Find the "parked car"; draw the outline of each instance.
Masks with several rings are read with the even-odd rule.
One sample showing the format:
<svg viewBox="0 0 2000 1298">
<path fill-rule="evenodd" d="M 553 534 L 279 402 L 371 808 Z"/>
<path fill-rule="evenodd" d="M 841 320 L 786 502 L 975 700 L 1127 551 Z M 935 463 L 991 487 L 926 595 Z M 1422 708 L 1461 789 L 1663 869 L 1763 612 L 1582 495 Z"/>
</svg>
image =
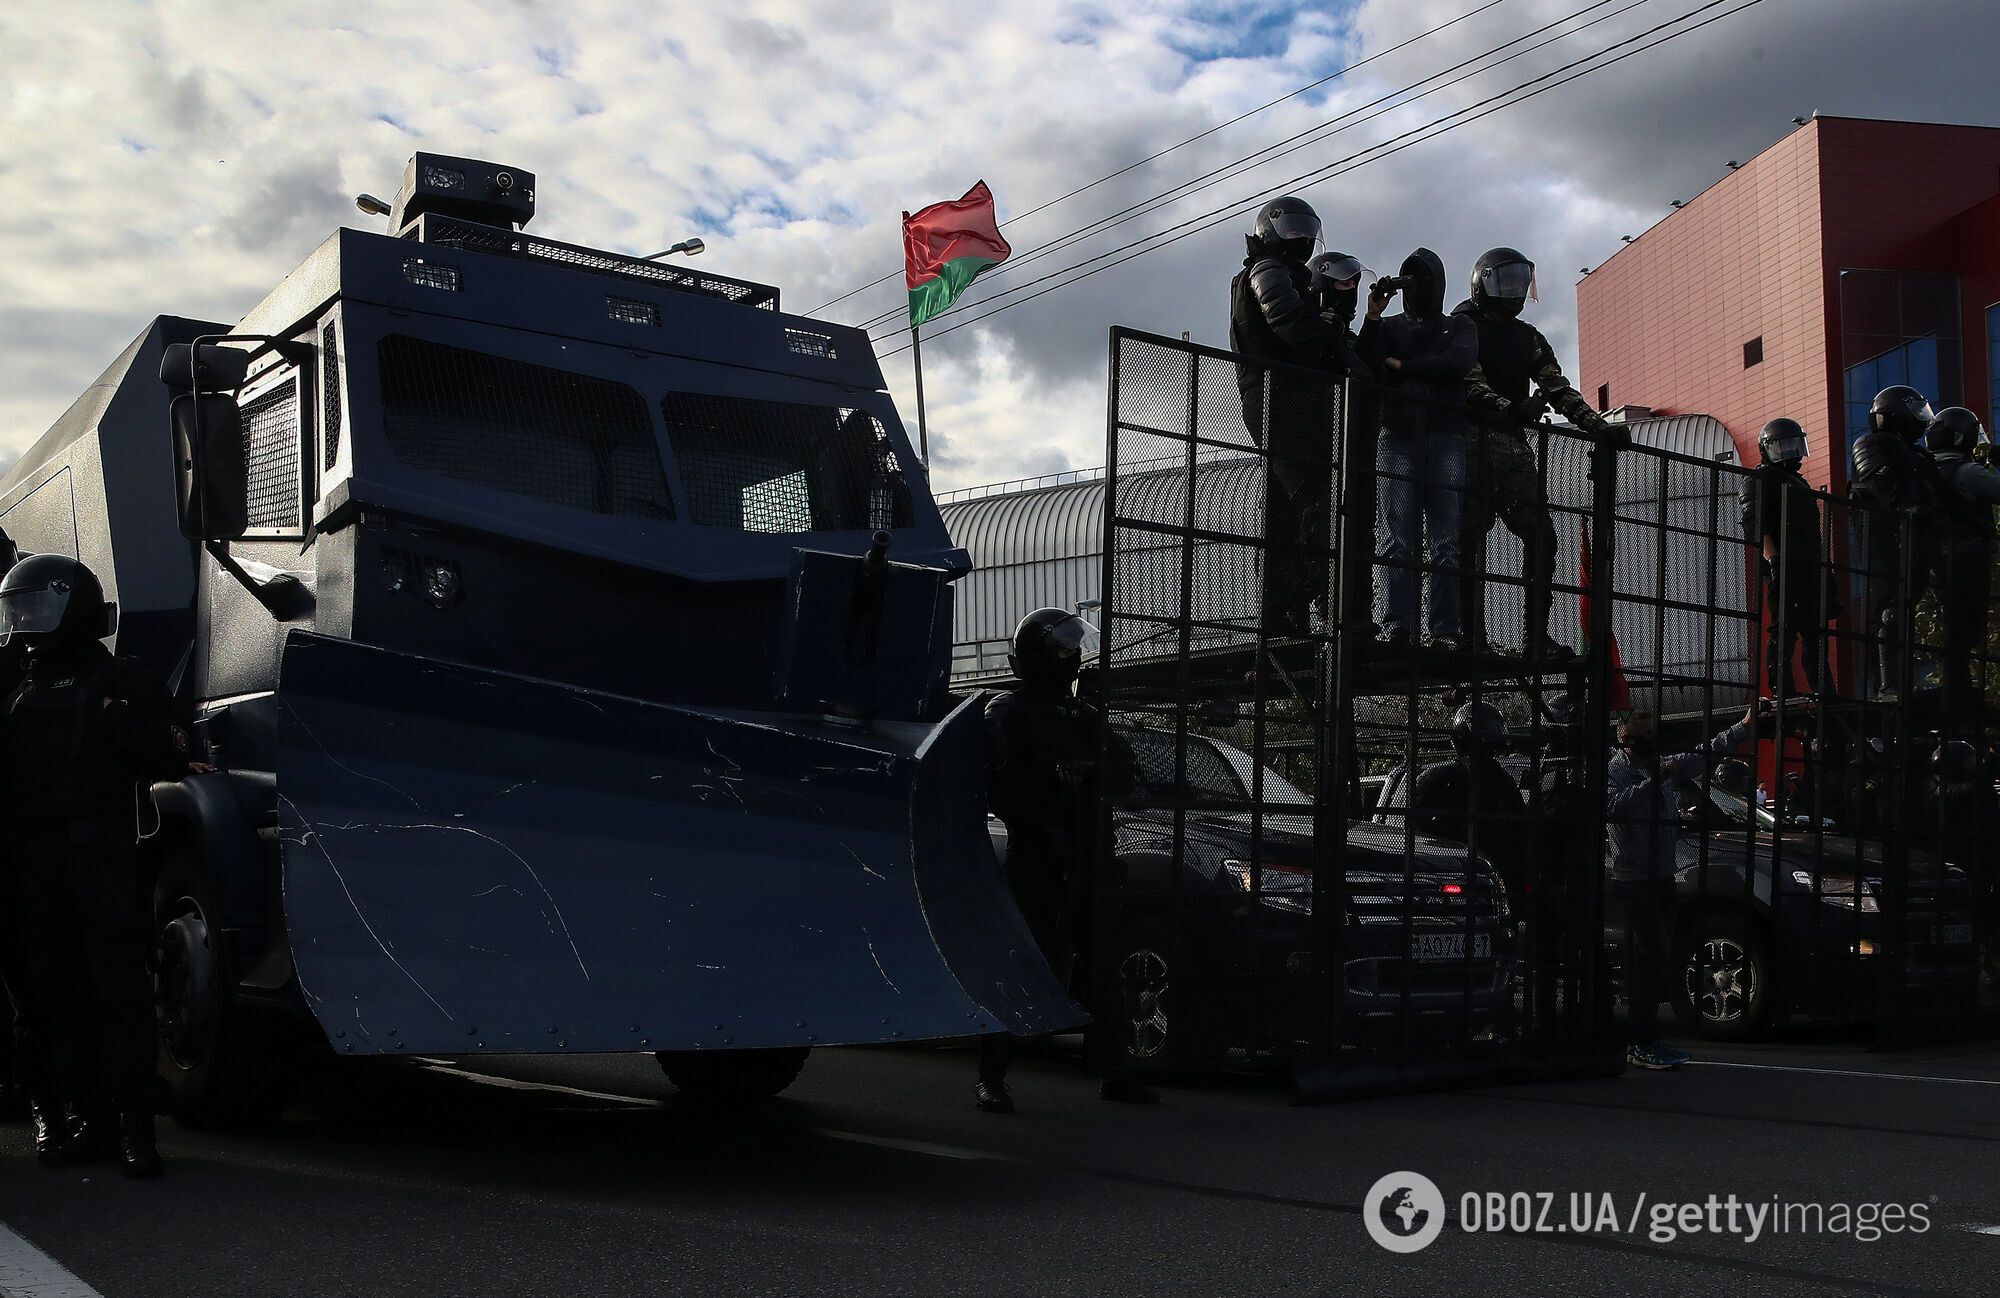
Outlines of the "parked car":
<svg viewBox="0 0 2000 1298">
<path fill-rule="evenodd" d="M 1842 833 L 1838 823 L 1789 814 L 1782 824 L 1772 811 L 1715 784 L 1683 791 L 1677 881 L 1676 971 L 1669 988 L 1682 1029 L 1713 1039 L 1747 1039 L 1786 1019 L 1858 1020 L 1880 1012 L 1894 995 L 1904 1008 L 1970 1009 L 1978 988 L 1974 890 L 1964 871 L 1923 851 L 1910 851 L 1900 942 L 1884 927 L 1882 907 L 1886 899 L 1882 844 Z M 1375 821 L 1394 830 L 1401 822 L 1395 796 L 1396 773 L 1365 778 Z M 1604 940 L 1617 985 L 1625 962 L 1624 917 L 1614 896 L 1606 898 Z M 1501 760 L 1532 795 L 1537 767 L 1517 752 Z M 1558 758 L 1537 764 L 1544 783 L 1559 781 L 1567 764 Z"/>
<path fill-rule="evenodd" d="M 1714 1039 L 1744 1039 L 1785 1018 L 1859 1019 L 1878 1013 L 1895 996 L 1905 1008 L 1969 1009 L 1978 987 L 1973 888 L 1963 870 L 1923 851 L 1910 850 L 1900 935 L 1884 925 L 1885 885 L 1882 845 L 1788 819 L 1789 823 L 1719 787 L 1686 790 L 1682 802 L 1683 827 L 1676 877 L 1681 905 L 1676 930 L 1677 972 L 1670 990 L 1683 1027 Z M 1617 953 L 1623 946 L 1623 920 L 1612 903 L 1606 907 L 1607 944 Z"/>
<path fill-rule="evenodd" d="M 1175 780 L 1175 735 L 1127 723 L 1113 730 L 1131 749 L 1138 781 L 1113 811 L 1113 859 L 1098 929 L 1108 943 L 1101 966 L 1112 975 L 1093 988 L 1088 972 L 1076 975 L 1074 993 L 1123 1025 L 1122 1051 L 1129 1062 L 1187 1063 L 1217 1059 L 1233 1049 L 1280 1055 L 1313 1038 L 1314 974 L 1326 966 L 1313 937 L 1313 798 L 1272 770 L 1263 769 L 1258 804 L 1252 804 L 1258 766 L 1248 752 L 1210 737 L 1188 735 L 1185 780 Z M 1344 1041 L 1472 1039 L 1490 1034 L 1513 1004 L 1516 968 L 1506 889 L 1490 863 L 1458 845 L 1418 834 L 1407 845 L 1402 831 L 1350 821 L 1344 835 L 1345 914 L 1325 937 L 1340 962 L 1341 1033 Z M 994 821 L 995 847 L 1004 851 L 1005 829 Z"/>
</svg>

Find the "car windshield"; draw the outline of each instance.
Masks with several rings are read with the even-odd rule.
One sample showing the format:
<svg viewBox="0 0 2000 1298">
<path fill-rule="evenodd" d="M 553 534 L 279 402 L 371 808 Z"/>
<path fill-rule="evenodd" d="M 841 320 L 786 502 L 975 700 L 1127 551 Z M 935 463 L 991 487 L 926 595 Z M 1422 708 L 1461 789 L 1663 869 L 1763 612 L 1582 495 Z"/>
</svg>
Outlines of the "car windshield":
<svg viewBox="0 0 2000 1298">
<path fill-rule="evenodd" d="M 1721 828 L 1734 827 L 1739 829 L 1748 824 L 1753 815 L 1758 829 L 1763 832 L 1774 832 L 1780 827 L 1777 818 L 1767 807 L 1754 807 L 1743 798 L 1712 785 L 1707 791 L 1707 809 L 1702 808 L 1702 792 L 1698 785 L 1683 790 L 1682 803 L 1684 816 L 1698 819 L 1709 826 Z M 1809 817 L 1794 816 L 1793 825 L 1806 825 L 1810 823 Z"/>
<path fill-rule="evenodd" d="M 1231 761 L 1231 750 L 1215 741 L 1193 734 L 1187 736 L 1185 780 L 1176 781 L 1175 734 L 1144 727 L 1120 727 L 1116 729 L 1133 754 L 1135 773 L 1134 796 L 1140 800 L 1162 802 L 1187 801 L 1197 805 L 1249 806 L 1251 796 L 1245 780 L 1250 761 L 1246 754 L 1235 753 L 1242 761 Z M 1310 803 L 1310 797 L 1266 767 L 1262 782 L 1262 798 L 1267 803 Z"/>
</svg>

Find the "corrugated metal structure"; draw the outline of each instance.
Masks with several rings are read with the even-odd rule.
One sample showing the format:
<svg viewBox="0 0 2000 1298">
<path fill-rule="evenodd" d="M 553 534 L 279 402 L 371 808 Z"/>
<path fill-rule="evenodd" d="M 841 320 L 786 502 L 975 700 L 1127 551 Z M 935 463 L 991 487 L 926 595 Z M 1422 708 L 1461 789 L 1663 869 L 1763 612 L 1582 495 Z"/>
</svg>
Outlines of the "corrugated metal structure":
<svg viewBox="0 0 2000 1298">
<path fill-rule="evenodd" d="M 970 552 L 975 569 L 957 585 L 953 680 L 966 686 L 1005 680 L 1008 638 L 1021 617 L 1039 607 L 1091 608 L 1099 597 L 1103 565 L 1105 484 L 1099 471 L 1082 471 L 942 494 L 938 503 L 953 541 Z M 1733 474 L 1705 475 L 1686 464 L 1630 456 L 1620 482 L 1621 514 L 1652 524 L 1663 506 L 1671 529 L 1664 557 L 1655 545 L 1621 545 L 1615 581 L 1619 592 L 1651 593 L 1664 564 L 1668 588 L 1706 589 L 1711 568 L 1722 606 L 1744 618 L 1741 641 L 1713 645 L 1712 672 L 1707 619 L 1692 611 L 1618 601 L 1613 621 L 1627 665 L 1749 686 L 1749 603 L 1741 545 L 1727 544 L 1739 534 Z M 1733 467 L 1738 461 L 1731 437 L 1720 421 L 1699 414 L 1630 421 L 1635 443 Z M 1253 532 L 1263 504 L 1257 459 L 1223 453 L 1201 465 L 1197 489 L 1210 499 L 1203 516 L 1240 512 L 1242 525 Z M 1197 574 L 1204 619 L 1241 622 L 1249 639 L 1256 616 L 1256 573 L 1245 564 L 1217 562 Z M 1127 509 L 1141 508 L 1133 492 L 1179 498 L 1186 476 L 1180 461 L 1120 468 Z M 1497 644 L 1519 643 L 1522 613 L 1518 590 L 1496 590 L 1489 616 L 1490 635 Z M 1489 539 L 1489 565 L 1496 574 L 1520 574 L 1520 544 L 1502 527 Z M 1550 480 L 1551 503 L 1585 509 L 1590 485 L 1579 475 Z M 1576 597 L 1558 593 L 1554 613 L 1556 634 L 1578 648 Z M 1577 555 L 1559 556 L 1559 581 L 1575 581 Z M 1656 474 L 1670 465 L 1665 498 Z M 1680 710 L 1673 698 L 1657 701 L 1664 711 Z"/>
</svg>

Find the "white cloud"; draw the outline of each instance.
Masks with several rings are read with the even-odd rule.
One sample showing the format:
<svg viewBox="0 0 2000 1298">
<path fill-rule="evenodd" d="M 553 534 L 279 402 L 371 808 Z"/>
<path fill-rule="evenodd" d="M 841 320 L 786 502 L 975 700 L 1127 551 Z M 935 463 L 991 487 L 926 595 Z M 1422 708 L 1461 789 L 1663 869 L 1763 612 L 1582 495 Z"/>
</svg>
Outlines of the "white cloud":
<svg viewBox="0 0 2000 1298">
<path fill-rule="evenodd" d="M 417 7 L 373 1 L 330 7 L 78 3 L 0 13 L 0 126 L 9 142 L 0 164 L 0 459 L 28 444 L 156 312 L 237 319 L 338 223 L 371 224 L 347 200 L 360 188 L 387 194 L 414 148 L 496 157 L 539 173 L 540 233 L 643 253 L 700 232 L 713 269 L 778 283 L 799 309 L 899 267 L 898 213 L 988 179 L 1007 216 L 1472 8 L 1475 0 L 1365 0 L 1350 9 L 1142 0 L 1114 7 L 1074 0 L 1023 0 L 1003 8 L 899 1 L 670 6 L 614 0 L 563 5 L 442 0 Z M 1716 177 L 1725 158 L 1748 156 L 1806 110 L 1992 121 L 2000 96 L 1978 65 L 1992 38 L 1990 14 L 1947 1 L 1769 0 L 1744 15 L 1306 192 L 1327 218 L 1330 242 L 1386 267 L 1419 241 L 1440 250 L 1456 278 L 1482 246 L 1514 242 L 1541 260 L 1544 301 L 1536 317 L 1566 357 L 1574 357 L 1572 276 Z M 1225 287 L 1242 254 L 1236 220 L 926 346 L 941 487 L 1100 461 L 1104 332 L 1114 321 L 1218 343 L 1226 336 Z M 1382 94 L 1577 7 L 1566 0 L 1510 0 L 1452 29 L 1009 229 L 1022 254 L 1042 240 Z M 1697 0 L 1651 0 L 1633 13 L 1060 254 L 980 283 L 964 304 L 1190 214 L 1226 204 L 1692 7 Z M 853 321 L 899 305 L 895 280 L 829 313 Z M 907 423 L 915 413 L 906 355 L 885 362 Z"/>
</svg>

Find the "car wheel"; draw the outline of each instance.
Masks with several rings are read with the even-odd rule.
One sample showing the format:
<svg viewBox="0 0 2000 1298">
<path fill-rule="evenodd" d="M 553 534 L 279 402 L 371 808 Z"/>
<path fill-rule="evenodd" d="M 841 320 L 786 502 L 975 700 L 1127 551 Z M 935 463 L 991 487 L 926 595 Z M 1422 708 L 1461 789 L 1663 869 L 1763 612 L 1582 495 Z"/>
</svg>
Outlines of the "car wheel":
<svg viewBox="0 0 2000 1298">
<path fill-rule="evenodd" d="M 218 1128 L 266 1123 L 283 1114 L 297 1080 L 299 1059 L 291 1024 L 279 1013 L 250 1010 L 236 1003 L 233 974 L 220 940 L 218 914 L 206 873 L 191 843 L 171 847 L 153 888 L 156 975 L 154 981 L 160 1071 L 170 1094 L 170 1114 L 183 1125 Z"/>
<path fill-rule="evenodd" d="M 756 1050 L 657 1051 L 657 1060 L 671 1083 L 687 1098 L 712 1103 L 748 1103 L 770 1099 L 784 1091 L 800 1075 L 810 1052 L 810 1048 L 780 1048 Z"/>
<path fill-rule="evenodd" d="M 1757 1035 L 1768 1023 L 1772 1003 L 1769 947 L 1761 928 L 1739 916 L 1720 916 L 1704 920 L 1683 938 L 1673 990 L 1676 1012 L 1684 1028 L 1713 1040 L 1738 1040 Z"/>
</svg>

